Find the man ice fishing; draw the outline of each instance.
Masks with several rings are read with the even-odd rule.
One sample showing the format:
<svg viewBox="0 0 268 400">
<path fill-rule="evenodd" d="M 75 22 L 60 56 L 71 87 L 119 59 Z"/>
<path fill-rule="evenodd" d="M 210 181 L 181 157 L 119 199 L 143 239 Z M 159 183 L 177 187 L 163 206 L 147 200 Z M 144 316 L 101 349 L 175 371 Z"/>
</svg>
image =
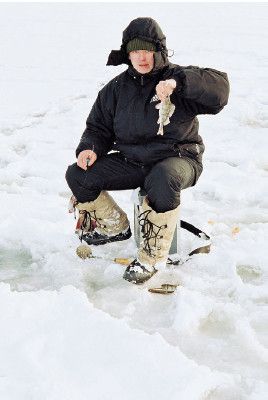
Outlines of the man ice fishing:
<svg viewBox="0 0 268 400">
<path fill-rule="evenodd" d="M 77 162 L 69 166 L 66 173 L 66 179 L 73 194 L 75 208 L 79 210 L 79 218 L 76 230 L 82 239 L 89 244 L 101 244 L 128 239 L 131 235 L 130 225 L 126 214 L 115 202 L 107 191 L 132 189 L 143 187 L 147 194 L 142 205 L 139 220 L 142 226 L 143 238 L 135 260 L 125 269 L 124 278 L 132 283 L 141 283 L 145 281 L 166 264 L 173 235 L 177 223 L 181 190 L 195 185 L 202 171 L 202 155 L 204 151 L 204 144 L 198 133 L 197 114 L 218 114 L 228 102 L 229 85 L 226 73 L 209 68 L 201 68 L 194 66 L 183 67 L 169 62 L 166 44 L 166 38 L 158 24 L 151 18 L 138 18 L 130 22 L 124 31 L 120 50 L 113 50 L 108 57 L 107 65 L 127 64 L 128 68 L 109 82 L 101 89 L 86 121 L 86 127 L 76 151 Z"/>
</svg>

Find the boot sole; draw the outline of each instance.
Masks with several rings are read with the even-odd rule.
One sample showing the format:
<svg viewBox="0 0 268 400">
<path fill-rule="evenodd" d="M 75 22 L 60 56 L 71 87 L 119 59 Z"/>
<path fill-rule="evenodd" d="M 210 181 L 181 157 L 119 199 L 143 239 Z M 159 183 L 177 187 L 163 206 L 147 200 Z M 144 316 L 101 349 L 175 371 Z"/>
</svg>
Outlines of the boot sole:
<svg viewBox="0 0 268 400">
<path fill-rule="evenodd" d="M 87 244 L 92 245 L 96 245 L 96 246 L 118 241 L 121 241 L 129 239 L 132 235 L 132 233 L 130 229 L 127 231 L 125 235 L 120 237 L 120 235 L 114 236 L 112 236 L 107 239 L 91 239 L 93 240 L 88 239 L 88 240 L 82 236 L 82 240 L 84 240 Z"/>
</svg>

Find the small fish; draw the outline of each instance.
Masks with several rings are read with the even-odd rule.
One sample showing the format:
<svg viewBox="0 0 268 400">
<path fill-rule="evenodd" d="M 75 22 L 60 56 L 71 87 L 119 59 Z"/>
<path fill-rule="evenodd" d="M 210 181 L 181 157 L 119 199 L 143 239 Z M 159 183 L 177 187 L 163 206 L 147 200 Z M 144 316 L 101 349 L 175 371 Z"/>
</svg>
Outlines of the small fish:
<svg viewBox="0 0 268 400">
<path fill-rule="evenodd" d="M 160 123 L 159 129 L 157 133 L 157 135 L 163 135 L 164 133 L 163 129 L 165 125 L 169 124 L 170 122 L 170 118 L 173 114 L 175 110 L 175 105 L 171 102 L 170 97 L 169 95 L 164 101 L 162 101 L 155 106 L 156 109 L 159 109 L 159 118 L 157 122 L 159 125 Z"/>
<path fill-rule="evenodd" d="M 151 288 L 148 289 L 148 291 L 152 293 L 165 294 L 170 294 L 174 293 L 179 285 L 170 284 L 166 283 L 168 284 L 161 284 L 161 287 Z"/>
</svg>

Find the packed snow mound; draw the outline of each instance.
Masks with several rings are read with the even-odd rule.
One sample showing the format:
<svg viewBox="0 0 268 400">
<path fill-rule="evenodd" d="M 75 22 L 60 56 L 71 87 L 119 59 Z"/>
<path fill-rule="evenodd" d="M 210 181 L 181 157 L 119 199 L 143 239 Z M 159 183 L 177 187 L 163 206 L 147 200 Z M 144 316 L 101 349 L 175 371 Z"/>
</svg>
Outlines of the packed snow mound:
<svg viewBox="0 0 268 400">
<path fill-rule="evenodd" d="M 12 400 L 22 400 L 32 398 L 41 400 L 74 399 L 115 399 L 119 398 L 153 400 L 157 398 L 190 400 L 199 398 L 221 387 L 232 384 L 232 379 L 225 374 L 214 372 L 206 367 L 198 365 L 183 354 L 180 349 L 170 345 L 158 334 L 151 335 L 139 330 L 131 329 L 124 320 L 116 319 L 93 307 L 88 301 L 86 295 L 79 290 L 69 286 L 63 288 L 59 291 L 45 291 L 22 293 L 10 291 L 9 286 L 1 283 L 0 292 L 1 311 L 0 316 L 1 335 L 0 352 L 1 356 L 0 367 L 0 398 Z M 8 310 L 8 315 L 3 311 Z"/>
</svg>

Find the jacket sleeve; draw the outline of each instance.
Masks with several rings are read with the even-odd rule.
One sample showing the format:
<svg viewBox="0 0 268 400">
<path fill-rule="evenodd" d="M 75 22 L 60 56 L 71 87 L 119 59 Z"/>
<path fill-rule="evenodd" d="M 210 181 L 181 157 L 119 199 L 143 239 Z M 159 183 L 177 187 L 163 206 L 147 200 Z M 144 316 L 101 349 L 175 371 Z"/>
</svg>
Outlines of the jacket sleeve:
<svg viewBox="0 0 268 400">
<path fill-rule="evenodd" d="M 216 114 L 221 111 L 228 101 L 229 93 L 229 81 L 226 73 L 209 68 L 201 68 L 193 66 L 175 69 L 173 77 L 176 80 L 177 86 L 174 92 L 175 96 L 180 98 L 180 101 L 184 102 L 188 112 L 194 116 L 200 114 Z"/>
<path fill-rule="evenodd" d="M 112 147 L 114 142 L 113 119 L 113 113 L 110 107 L 112 94 L 108 92 L 111 90 L 109 83 L 100 91 L 96 100 L 94 104 L 86 121 L 86 128 L 82 135 L 80 142 L 76 150 L 76 154 L 77 158 L 81 151 L 89 149 L 94 151 L 97 154 L 98 158 L 106 154 L 110 151 Z"/>
</svg>

